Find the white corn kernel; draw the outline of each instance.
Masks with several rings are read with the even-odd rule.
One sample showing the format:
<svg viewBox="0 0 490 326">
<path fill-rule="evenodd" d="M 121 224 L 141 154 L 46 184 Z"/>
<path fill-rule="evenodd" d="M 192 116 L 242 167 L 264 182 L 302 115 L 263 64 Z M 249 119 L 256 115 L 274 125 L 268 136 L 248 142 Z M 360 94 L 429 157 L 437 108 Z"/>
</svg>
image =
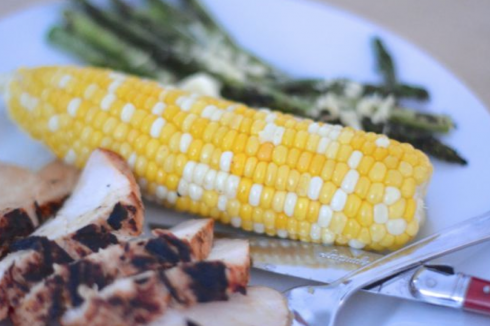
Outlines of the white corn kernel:
<svg viewBox="0 0 490 326">
<path fill-rule="evenodd" d="M 277 146 L 281 144 L 282 143 L 282 139 L 285 131 L 285 128 L 281 127 L 277 127 L 274 132 L 272 141 L 275 146 Z"/>
<path fill-rule="evenodd" d="M 187 181 L 188 182 L 192 182 L 193 178 L 194 171 L 196 166 L 196 162 L 192 161 L 188 161 L 185 166 L 183 172 L 183 179 Z"/>
<path fill-rule="evenodd" d="M 395 219 L 389 220 L 386 224 L 387 231 L 391 234 L 396 236 L 399 235 L 403 234 L 406 230 L 407 224 L 405 220 L 400 218 L 401 219 Z"/>
<path fill-rule="evenodd" d="M 331 203 L 331 207 L 333 211 L 339 212 L 343 210 L 345 206 L 347 199 L 347 193 L 341 189 L 338 189 L 335 193 L 332 199 Z"/>
<path fill-rule="evenodd" d="M 225 211 L 228 199 L 225 195 L 220 195 L 218 199 L 217 208 L 221 211 Z"/>
<path fill-rule="evenodd" d="M 327 205 L 322 205 L 320 209 L 318 218 L 317 223 L 320 227 L 325 228 L 327 228 L 330 224 L 333 214 L 333 212 L 331 208 Z"/>
<path fill-rule="evenodd" d="M 151 137 L 158 139 L 160 136 L 163 128 L 166 122 L 162 117 L 158 117 L 153 123 L 151 127 L 150 132 Z"/>
<path fill-rule="evenodd" d="M 218 110 L 219 109 L 215 106 L 213 105 L 209 105 L 205 107 L 201 114 L 201 117 L 207 119 L 211 119 L 211 118 L 216 110 Z"/>
<path fill-rule="evenodd" d="M 323 179 L 320 177 L 316 176 L 312 178 L 309 185 L 308 193 L 308 197 L 312 200 L 318 200 L 321 189 L 323 185 Z"/>
<path fill-rule="evenodd" d="M 390 145 L 390 142 L 388 138 L 384 136 L 380 136 L 375 142 L 375 143 L 377 147 L 386 148 Z"/>
<path fill-rule="evenodd" d="M 67 152 L 67 153 L 64 158 L 64 162 L 68 164 L 74 164 L 76 160 L 77 157 L 75 152 L 71 149 Z"/>
<path fill-rule="evenodd" d="M 235 175 L 229 175 L 226 181 L 225 188 L 225 193 L 228 198 L 232 199 L 236 197 L 240 181 L 239 177 Z"/>
<path fill-rule="evenodd" d="M 311 123 L 308 127 L 308 132 L 312 134 L 314 134 L 318 133 L 318 132 L 320 128 L 319 124 L 315 122 L 316 123 Z"/>
<path fill-rule="evenodd" d="M 259 132 L 259 138 L 260 142 L 272 142 L 274 137 L 274 134 L 276 129 L 276 125 L 273 123 L 267 123 L 263 130 Z"/>
<path fill-rule="evenodd" d="M 239 217 L 232 217 L 231 220 L 231 224 L 232 226 L 237 228 L 241 227 L 242 221 L 243 220 Z"/>
<path fill-rule="evenodd" d="M 280 229 L 276 231 L 278 232 L 277 233 L 278 237 L 282 238 L 286 238 L 288 237 L 288 233 L 287 230 Z"/>
<path fill-rule="evenodd" d="M 171 204 L 175 204 L 177 200 L 178 196 L 176 192 L 172 191 L 168 193 L 167 198 L 167 202 L 169 202 Z"/>
<path fill-rule="evenodd" d="M 177 191 L 180 196 L 188 196 L 189 194 L 189 183 L 185 180 L 182 178 L 179 182 L 178 186 Z"/>
<path fill-rule="evenodd" d="M 276 119 L 277 118 L 277 114 L 273 113 L 268 114 L 265 118 L 265 121 L 269 123 L 270 122 L 274 122 Z"/>
<path fill-rule="evenodd" d="M 263 185 L 259 184 L 253 184 L 250 190 L 249 197 L 249 203 L 250 205 L 255 207 L 259 205 L 260 204 L 260 200 L 263 188 Z"/>
<path fill-rule="evenodd" d="M 215 181 L 217 173 L 215 170 L 209 170 L 206 174 L 204 181 L 204 187 L 206 190 L 210 190 L 214 189 Z"/>
<path fill-rule="evenodd" d="M 219 110 L 216 110 L 213 114 L 210 119 L 212 121 L 216 121 L 214 122 L 220 121 L 221 118 L 223 114 L 223 111 Z"/>
<path fill-rule="evenodd" d="M 86 89 L 84 93 L 84 97 L 87 99 L 91 98 L 98 88 L 98 86 L 96 84 L 92 83 Z"/>
<path fill-rule="evenodd" d="M 356 186 L 359 179 L 359 173 L 355 170 L 349 170 L 343 180 L 341 186 L 342 189 L 348 194 L 352 193 L 355 189 Z"/>
<path fill-rule="evenodd" d="M 337 140 L 340 135 L 341 131 L 341 128 L 336 128 L 336 125 L 331 131 L 329 134 L 329 138 L 332 140 Z"/>
<path fill-rule="evenodd" d="M 152 114 L 159 116 L 161 116 L 163 113 L 166 107 L 166 104 L 162 102 L 159 102 L 155 104 L 152 109 Z"/>
<path fill-rule="evenodd" d="M 121 120 L 126 123 L 132 122 L 131 121 L 131 120 L 136 109 L 135 108 L 133 104 L 129 103 L 126 103 L 121 112 Z"/>
<path fill-rule="evenodd" d="M 336 237 L 334 233 L 328 229 L 322 229 L 322 237 L 321 239 L 322 243 L 327 244 L 332 244 L 335 240 Z"/>
<path fill-rule="evenodd" d="M 64 75 L 60 80 L 58 86 L 59 88 L 64 89 L 72 79 L 72 76 L 68 75 Z"/>
<path fill-rule="evenodd" d="M 102 100 L 100 106 L 100 108 L 104 111 L 109 111 L 113 103 L 116 99 L 116 96 L 112 93 L 108 93 Z"/>
<path fill-rule="evenodd" d="M 73 117 L 76 117 L 77 112 L 82 102 L 83 101 L 79 98 L 73 98 L 69 103 L 67 109 L 68 114 Z"/>
<path fill-rule="evenodd" d="M 365 247 L 365 245 L 364 243 L 354 239 L 350 239 L 348 243 L 351 248 L 356 249 L 361 249 Z"/>
<path fill-rule="evenodd" d="M 217 174 L 215 181 L 214 189 L 220 193 L 222 193 L 225 191 L 226 181 L 229 175 L 228 173 L 221 171 L 220 170 Z"/>
<path fill-rule="evenodd" d="M 180 107 L 181 109 L 182 110 L 188 112 L 186 111 L 190 111 L 195 102 L 196 101 L 192 98 L 186 98 L 182 103 Z"/>
<path fill-rule="evenodd" d="M 55 115 L 51 117 L 48 122 L 48 127 L 51 132 L 56 132 L 59 128 L 59 116 Z"/>
<path fill-rule="evenodd" d="M 387 222 L 389 218 L 389 214 L 388 207 L 384 204 L 376 204 L 374 207 L 374 221 L 379 224 L 383 224 Z"/>
<path fill-rule="evenodd" d="M 324 154 L 326 151 L 330 142 L 331 142 L 329 138 L 325 137 L 322 137 L 319 142 L 318 146 L 317 147 L 317 153 L 322 154 Z"/>
<path fill-rule="evenodd" d="M 385 188 L 384 203 L 387 205 L 391 205 L 398 201 L 401 198 L 401 194 L 399 189 L 394 187 L 387 187 Z"/>
<path fill-rule="evenodd" d="M 168 189 L 166 187 L 162 186 L 157 186 L 156 191 L 156 196 L 159 200 L 163 200 L 167 197 L 168 193 Z"/>
<path fill-rule="evenodd" d="M 331 129 L 331 126 L 327 124 L 325 124 L 319 128 L 318 133 L 321 137 L 327 137 Z"/>
<path fill-rule="evenodd" d="M 195 184 L 191 184 L 189 187 L 189 195 L 192 200 L 197 201 L 201 200 L 203 193 L 203 189 L 199 186 Z"/>
<path fill-rule="evenodd" d="M 192 141 L 192 136 L 188 133 L 183 133 L 180 140 L 180 151 L 183 153 L 187 153 L 187 152 Z"/>
<path fill-rule="evenodd" d="M 310 232 L 310 238 L 313 240 L 317 240 L 321 239 L 321 227 L 317 224 L 315 223 L 311 225 Z"/>
<path fill-rule="evenodd" d="M 209 169 L 209 166 L 205 164 L 201 163 L 199 163 L 194 170 L 193 177 L 193 182 L 198 185 L 203 185 L 204 181 L 204 179 Z"/>
<path fill-rule="evenodd" d="M 108 90 L 108 92 L 113 93 L 115 93 L 120 86 L 124 83 L 124 79 L 116 79 L 109 85 Z"/>
<path fill-rule="evenodd" d="M 255 232 L 260 234 L 264 233 L 265 229 L 265 227 L 263 223 L 254 223 L 253 228 Z"/>
<path fill-rule="evenodd" d="M 233 158 L 233 152 L 229 151 L 224 151 L 226 152 L 223 152 L 220 158 L 220 170 L 226 172 L 230 172 L 232 160 Z"/>
<path fill-rule="evenodd" d="M 131 169 L 132 169 L 136 166 L 135 165 L 137 158 L 137 154 L 133 152 L 128 159 L 128 164 Z"/>
<path fill-rule="evenodd" d="M 284 211 L 286 215 L 290 217 L 293 216 L 294 212 L 294 211 L 298 197 L 296 193 L 290 192 L 286 195 L 286 197 L 284 207 Z"/>
<path fill-rule="evenodd" d="M 348 160 L 348 166 L 352 169 L 356 169 L 358 166 L 363 156 L 362 152 L 356 150 L 352 152 L 352 153 Z"/>
</svg>

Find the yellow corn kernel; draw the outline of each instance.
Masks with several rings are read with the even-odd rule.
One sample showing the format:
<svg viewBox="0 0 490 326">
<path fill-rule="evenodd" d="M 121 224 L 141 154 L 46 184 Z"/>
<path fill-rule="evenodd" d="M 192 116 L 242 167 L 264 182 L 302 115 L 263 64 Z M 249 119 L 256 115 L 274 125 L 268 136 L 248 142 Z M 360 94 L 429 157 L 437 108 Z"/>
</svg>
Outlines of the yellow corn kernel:
<svg viewBox="0 0 490 326">
<path fill-rule="evenodd" d="M 204 144 L 202 150 L 201 148 L 200 161 L 205 164 L 209 164 L 211 160 L 215 148 L 213 144 L 207 143 L 209 144 Z"/>
<path fill-rule="evenodd" d="M 360 162 L 357 171 L 362 175 L 367 175 L 370 171 L 375 162 L 374 158 L 370 156 L 363 156 L 363 157 Z"/>
<path fill-rule="evenodd" d="M 276 191 L 273 198 L 272 207 L 275 212 L 280 213 L 283 211 L 286 195 L 287 193 L 283 191 Z"/>
<path fill-rule="evenodd" d="M 290 172 L 290 168 L 286 165 L 281 165 L 283 166 L 280 166 L 277 173 L 275 186 L 276 190 L 281 191 L 282 191 L 286 190 L 286 187 Z"/>
<path fill-rule="evenodd" d="M 267 209 L 271 208 L 273 199 L 275 192 L 274 188 L 272 187 L 264 187 L 261 193 L 260 204 L 262 208 Z"/>
<path fill-rule="evenodd" d="M 331 180 L 333 176 L 336 166 L 336 164 L 334 160 L 327 160 L 322 170 L 321 175 L 322 179 L 325 181 Z"/>
<path fill-rule="evenodd" d="M 240 153 L 236 155 L 234 155 L 231 166 L 231 172 L 233 175 L 242 176 L 244 172 L 247 157 L 244 153 Z"/>
<path fill-rule="evenodd" d="M 202 198 L 203 201 L 208 207 L 213 208 L 217 206 L 219 196 L 217 192 L 207 190 L 209 191 L 204 191 Z"/>
<path fill-rule="evenodd" d="M 358 196 L 354 194 L 350 194 L 348 197 L 343 211 L 346 216 L 350 218 L 354 218 L 361 207 L 362 201 Z"/>
<path fill-rule="evenodd" d="M 277 175 L 278 169 L 277 165 L 271 162 L 271 163 L 268 164 L 266 174 L 264 180 L 264 184 L 267 186 L 272 186 L 275 184 Z"/>
<path fill-rule="evenodd" d="M 405 211 L 403 215 L 403 217 L 407 222 L 411 222 L 414 217 L 417 208 L 417 204 L 415 200 L 411 198 L 410 198 L 406 200 L 406 206 Z"/>
<path fill-rule="evenodd" d="M 339 151 L 337 155 L 337 160 L 340 162 L 347 162 L 351 155 L 353 151 L 352 147 L 349 145 L 343 144 L 341 145 L 340 146 Z"/>
<path fill-rule="evenodd" d="M 306 144 L 309 134 L 306 130 L 299 130 L 296 134 L 296 136 L 294 140 L 294 147 L 298 148 L 296 149 L 302 150 L 305 148 Z"/>
<path fill-rule="evenodd" d="M 287 225 L 288 217 L 284 214 L 276 214 L 275 225 L 276 229 L 279 230 L 285 230 L 287 229 Z"/>
<path fill-rule="evenodd" d="M 321 137 L 317 134 L 310 134 L 307 141 L 305 150 L 311 152 L 316 152 L 316 150 L 317 148 Z"/>
<path fill-rule="evenodd" d="M 425 183 L 427 179 L 428 180 L 429 179 L 431 172 L 430 168 L 426 166 L 416 166 L 414 170 L 414 178 L 418 186 L 419 185 Z"/>
<path fill-rule="evenodd" d="M 393 156 L 389 155 L 383 161 L 387 168 L 390 169 L 397 169 L 399 164 L 399 159 Z"/>
<path fill-rule="evenodd" d="M 407 225 L 406 232 L 409 236 L 413 237 L 418 233 L 419 227 L 419 221 L 418 223 L 417 219 L 412 219 Z"/>
<path fill-rule="evenodd" d="M 292 129 L 286 129 L 283 135 L 282 142 L 282 144 L 290 148 L 293 147 L 294 144 L 294 140 L 296 136 L 296 131 Z"/>
<path fill-rule="evenodd" d="M 236 130 L 228 130 L 228 131 L 224 137 L 221 141 L 221 147 L 223 150 L 224 151 L 230 151 L 233 146 L 235 139 L 236 138 L 238 134 Z"/>
<path fill-rule="evenodd" d="M 240 211 L 240 201 L 236 199 L 230 199 L 227 203 L 226 208 L 227 214 L 232 217 L 238 216 Z"/>
<path fill-rule="evenodd" d="M 248 141 L 248 136 L 245 134 L 242 133 L 238 135 L 233 146 L 233 147 L 232 151 L 235 153 L 241 153 L 245 152 L 246 145 Z"/>
<path fill-rule="evenodd" d="M 321 191 L 320 192 L 319 199 L 320 203 L 324 204 L 328 204 L 330 203 L 333 196 L 338 188 L 331 182 L 325 182 L 322 187 Z"/>
<path fill-rule="evenodd" d="M 408 162 L 402 161 L 401 161 L 398 168 L 399 172 L 405 177 L 409 177 L 412 176 L 413 171 L 413 167 Z"/>
<path fill-rule="evenodd" d="M 317 222 L 321 204 L 317 201 L 310 201 L 308 206 L 307 221 L 311 223 L 315 223 Z"/>
<path fill-rule="evenodd" d="M 258 162 L 257 158 L 255 157 L 248 157 L 245 164 L 244 169 L 243 176 L 247 178 L 252 178 L 254 174 L 255 169 Z"/>
<path fill-rule="evenodd" d="M 328 146 L 326 151 L 325 154 L 327 158 L 331 160 L 335 160 L 337 156 L 338 150 L 339 152 L 340 144 L 336 141 L 332 141 Z"/>
<path fill-rule="evenodd" d="M 332 181 L 335 185 L 340 186 L 345 177 L 345 176 L 349 170 L 349 168 L 347 164 L 345 163 L 337 163 L 337 164 L 333 173 L 332 177 Z"/>
<path fill-rule="evenodd" d="M 295 169 L 299 158 L 301 153 L 297 148 L 293 148 L 289 150 L 287 160 L 287 164 L 291 167 L 289 168 Z"/>
<path fill-rule="evenodd" d="M 316 154 L 313 158 L 310 166 L 309 169 L 310 174 L 315 175 L 320 175 L 325 165 L 325 163 L 326 159 L 324 155 L 318 154 Z"/>
<path fill-rule="evenodd" d="M 301 173 L 307 172 L 309 169 L 310 164 L 312 159 L 312 154 L 309 152 L 304 151 L 300 156 L 298 160 L 297 166 L 297 170 Z"/>
<path fill-rule="evenodd" d="M 212 122 L 210 123 L 209 123 L 204 131 L 202 138 L 203 142 L 207 144 L 212 142 L 218 129 L 220 128 L 220 125 L 216 122 Z"/>
<path fill-rule="evenodd" d="M 286 190 L 290 192 L 294 192 L 295 191 L 298 184 L 299 180 L 301 176 L 299 172 L 297 170 L 293 169 L 291 169 L 288 175 L 287 180 L 286 186 Z"/>
<path fill-rule="evenodd" d="M 396 202 L 388 207 L 389 211 L 389 214 L 390 218 L 395 219 L 403 217 L 406 207 L 406 201 L 403 197 Z"/>
<path fill-rule="evenodd" d="M 370 226 L 368 226 L 370 231 L 370 234 L 372 241 L 377 242 L 379 242 L 383 240 L 387 233 L 385 225 L 381 224 L 373 224 Z"/>
<path fill-rule="evenodd" d="M 308 211 L 309 204 L 309 200 L 306 198 L 298 198 L 294 211 L 293 215 L 295 219 L 301 220 L 301 221 L 306 219 Z"/>
<path fill-rule="evenodd" d="M 273 151 L 272 160 L 273 162 L 279 166 L 284 165 L 286 162 L 288 151 L 287 147 L 283 145 L 278 145 L 280 146 L 275 147 Z"/>
<path fill-rule="evenodd" d="M 265 211 L 263 216 L 264 224 L 266 231 L 273 231 L 275 236 L 276 220 L 276 215 L 272 210 L 269 210 Z"/>
<path fill-rule="evenodd" d="M 358 222 L 354 219 L 348 219 L 344 228 L 342 234 L 349 239 L 354 239 L 358 236 L 361 229 L 361 227 Z"/>
<path fill-rule="evenodd" d="M 263 184 L 266 175 L 268 164 L 265 162 L 259 162 L 256 167 L 255 170 L 253 177 L 253 179 L 254 183 L 261 184 Z"/>
<path fill-rule="evenodd" d="M 342 213 L 338 212 L 335 212 L 330 223 L 329 228 L 332 232 L 338 235 L 342 233 L 346 225 L 348 220 L 346 216 Z"/>
<path fill-rule="evenodd" d="M 296 190 L 296 194 L 301 197 L 306 197 L 308 193 L 309 186 L 310 184 L 311 178 L 310 174 L 306 173 L 302 173 L 304 174 L 301 174 Z"/>
<path fill-rule="evenodd" d="M 386 173 L 387 170 L 385 165 L 381 162 L 375 162 L 370 171 L 368 175 L 369 177 L 372 182 L 380 182 L 384 180 Z"/>
<path fill-rule="evenodd" d="M 414 179 L 413 178 L 409 178 L 404 180 L 402 185 L 400 189 L 401 191 L 402 196 L 406 198 L 411 198 L 414 196 L 416 188 L 416 183 Z"/>
<path fill-rule="evenodd" d="M 372 183 L 368 192 L 366 199 L 372 204 L 376 204 L 381 203 L 384 197 L 384 185 L 381 183 Z"/>
<path fill-rule="evenodd" d="M 397 187 L 397 188 L 401 186 L 403 181 L 403 177 L 401 173 L 397 170 L 389 170 L 386 175 L 385 181 L 386 186 L 390 186 Z"/>
<path fill-rule="evenodd" d="M 252 186 L 252 182 L 251 180 L 246 178 L 241 178 L 237 193 L 237 199 L 242 203 L 248 203 L 250 190 Z"/>
<path fill-rule="evenodd" d="M 247 156 L 255 156 L 257 153 L 259 149 L 260 145 L 259 139 L 255 136 L 252 136 L 248 138 L 247 144 L 245 149 Z"/>
</svg>

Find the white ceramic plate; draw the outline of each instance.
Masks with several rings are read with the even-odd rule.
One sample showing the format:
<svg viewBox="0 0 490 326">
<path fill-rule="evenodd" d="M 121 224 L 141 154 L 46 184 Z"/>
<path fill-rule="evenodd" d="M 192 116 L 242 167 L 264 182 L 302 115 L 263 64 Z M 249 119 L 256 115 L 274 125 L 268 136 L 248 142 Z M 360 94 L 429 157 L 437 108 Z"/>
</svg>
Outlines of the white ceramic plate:
<svg viewBox="0 0 490 326">
<path fill-rule="evenodd" d="M 454 118 L 459 128 L 444 140 L 459 149 L 470 162 L 467 168 L 435 162 L 435 174 L 427 196 L 428 220 L 420 235 L 425 235 L 490 209 L 490 115 L 480 101 L 452 74 L 422 51 L 391 33 L 358 17 L 328 6 L 304 0 L 206 0 L 212 10 L 237 39 L 244 45 L 283 69 L 298 76 L 348 77 L 364 81 L 376 81 L 376 75 L 373 71 L 373 59 L 370 48 L 370 38 L 378 34 L 386 41 L 398 64 L 400 78 L 404 81 L 426 85 L 433 97 L 426 107 L 435 112 L 446 112 Z M 73 59 L 45 44 L 45 32 L 61 13 L 58 4 L 29 9 L 0 21 L 0 73 L 12 71 L 20 66 L 74 63 Z M 489 325 L 490 319 L 479 315 L 461 312 L 450 309 L 412 303 L 365 294 L 359 294 L 348 303 L 340 319 L 339 325 Z M 8 121 L 4 107 L 0 103 L 0 160 L 7 161 L 35 168 L 50 160 L 51 156 L 43 147 L 24 136 Z M 482 245 L 445 258 L 444 262 L 450 263 L 460 270 L 490 279 L 490 245 Z M 256 273 L 252 282 L 272 285 L 282 290 L 301 283 Z M 150 205 L 148 212 L 149 218 L 162 214 L 162 209 Z M 179 215 L 168 211 L 163 213 L 173 220 L 177 220 Z"/>
</svg>

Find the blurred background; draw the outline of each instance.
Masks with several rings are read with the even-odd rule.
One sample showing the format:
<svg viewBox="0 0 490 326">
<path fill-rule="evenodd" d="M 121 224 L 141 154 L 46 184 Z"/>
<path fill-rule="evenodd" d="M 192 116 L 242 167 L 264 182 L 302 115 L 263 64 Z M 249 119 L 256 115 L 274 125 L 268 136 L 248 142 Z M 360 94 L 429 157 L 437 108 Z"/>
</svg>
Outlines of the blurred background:
<svg viewBox="0 0 490 326">
<path fill-rule="evenodd" d="M 490 65 L 487 60 L 490 56 L 490 0 L 433 0 L 429 1 L 417 0 L 376 0 L 372 1 L 358 0 L 296 0 L 300 1 L 314 1 L 327 3 L 349 11 L 372 21 L 387 28 L 415 44 L 447 67 L 472 89 L 488 108 L 490 105 L 490 92 L 488 86 L 490 82 Z M 34 5 L 63 0 L 0 0 L 0 19 L 18 10 Z"/>
</svg>

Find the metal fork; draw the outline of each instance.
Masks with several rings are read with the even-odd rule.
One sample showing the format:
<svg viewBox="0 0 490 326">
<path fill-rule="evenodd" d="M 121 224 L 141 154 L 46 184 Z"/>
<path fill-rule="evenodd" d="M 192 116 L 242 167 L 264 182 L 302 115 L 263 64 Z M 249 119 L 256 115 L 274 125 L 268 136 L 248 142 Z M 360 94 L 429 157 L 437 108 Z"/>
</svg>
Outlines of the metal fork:
<svg viewBox="0 0 490 326">
<path fill-rule="evenodd" d="M 339 311 L 348 298 L 357 291 L 369 285 L 438 257 L 490 239 L 490 211 L 482 215 L 472 218 L 428 237 L 366 265 L 333 283 L 323 286 L 306 286 L 294 288 L 285 293 L 288 299 L 289 308 L 293 316 L 293 326 L 333 326 Z"/>
</svg>

